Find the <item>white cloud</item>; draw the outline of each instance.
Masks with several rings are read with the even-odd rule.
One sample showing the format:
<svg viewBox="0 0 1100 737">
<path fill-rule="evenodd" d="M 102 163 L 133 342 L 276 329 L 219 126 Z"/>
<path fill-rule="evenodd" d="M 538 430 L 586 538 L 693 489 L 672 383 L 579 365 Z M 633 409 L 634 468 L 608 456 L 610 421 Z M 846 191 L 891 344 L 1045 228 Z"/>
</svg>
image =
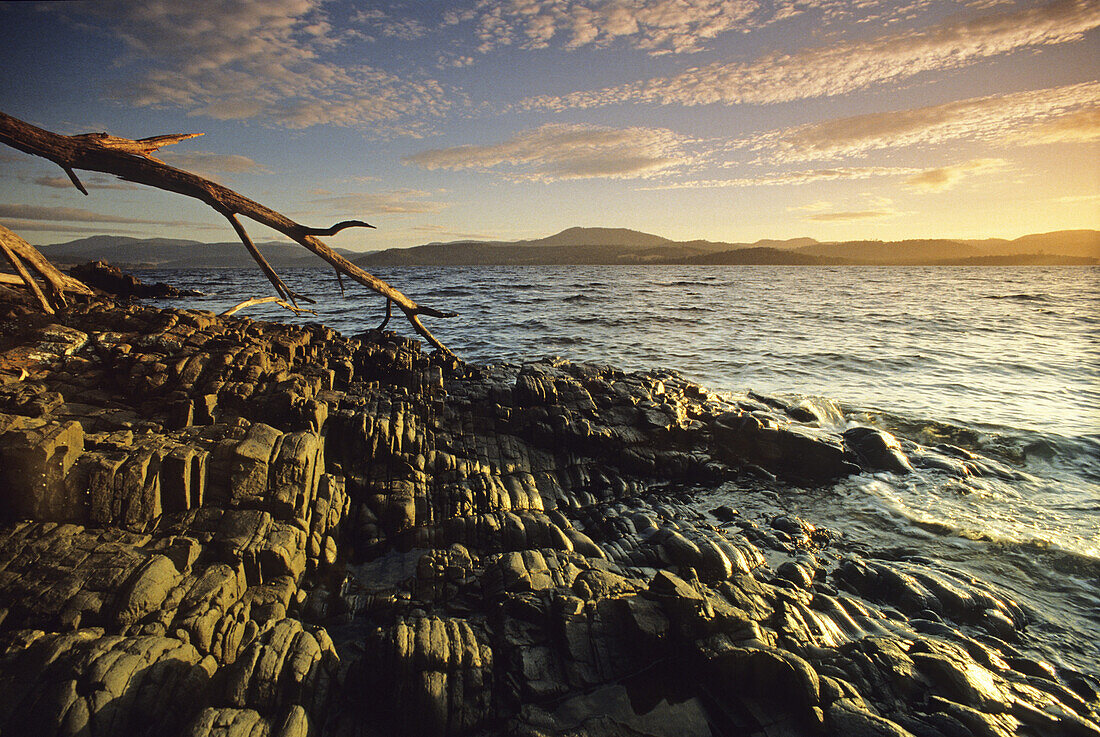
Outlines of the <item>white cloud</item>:
<svg viewBox="0 0 1100 737">
<path fill-rule="evenodd" d="M 877 177 L 906 176 L 918 175 L 925 170 L 909 167 L 834 167 L 808 170 L 785 172 L 775 172 L 747 177 L 705 180 L 695 180 L 660 184 L 639 189 L 692 189 L 767 186 L 789 186 L 828 181 L 859 180 Z"/>
<path fill-rule="evenodd" d="M 29 220 L 4 218 L 3 224 L 17 234 L 23 232 L 47 232 L 85 234 L 89 233 L 98 234 L 103 233 L 104 226 L 77 226 L 66 224 L 51 223 Z M 139 234 L 143 232 L 129 229 L 110 226 L 110 232 L 114 235 L 122 235 Z"/>
<path fill-rule="evenodd" d="M 1029 145 L 1035 145 L 1055 143 L 1086 143 L 1100 140 L 1100 100 L 1097 100 L 1097 106 L 1065 115 L 1056 119 L 1034 125 L 1013 137 L 1013 142 Z"/>
<path fill-rule="evenodd" d="M 136 190 L 141 189 L 138 185 L 100 175 L 85 176 L 83 172 L 79 179 L 88 191 L 94 189 L 109 190 Z M 75 189 L 73 182 L 66 176 L 38 176 L 33 181 L 36 185 L 59 189 Z"/>
<path fill-rule="evenodd" d="M 698 180 L 663 183 L 638 189 L 645 190 L 729 188 L 771 186 L 797 186 L 824 182 L 864 180 L 874 178 L 893 178 L 906 177 L 903 185 L 924 192 L 936 192 L 943 191 L 953 186 L 966 176 L 1000 170 L 1008 165 L 1003 159 L 972 159 L 961 164 L 932 168 L 870 166 L 866 167 L 838 167 L 769 173 L 746 177 L 724 179 Z M 815 203 L 820 206 L 812 209 L 826 209 L 831 203 Z M 811 206 L 801 206 L 793 209 L 809 210 Z M 884 202 L 876 200 L 873 204 L 880 206 Z"/>
<path fill-rule="evenodd" d="M 733 145 L 758 151 L 770 162 L 801 161 L 856 156 L 878 149 L 940 143 L 951 140 L 964 139 L 1003 142 L 1015 136 L 1021 126 L 1053 123 L 1066 116 L 1093 109 L 1100 103 L 1100 82 L 1090 82 L 1047 89 L 967 99 L 927 107 L 862 115 L 769 132 L 737 142 Z"/>
<path fill-rule="evenodd" d="M 81 208 L 57 206 L 47 206 L 16 204 L 0 204 L 0 217 L 39 221 L 119 223 L 130 224 L 181 224 L 179 223 L 168 223 L 164 221 L 116 216 Z"/>
<path fill-rule="evenodd" d="M 480 50 L 484 54 L 503 46 L 538 49 L 554 46 L 570 49 L 592 46 L 604 47 L 621 42 L 654 55 L 696 53 L 705 49 L 709 42 L 723 34 L 734 32 L 745 33 L 806 13 L 813 13 L 823 22 L 857 15 L 863 22 L 884 24 L 910 16 L 915 9 L 927 4 L 928 0 L 864 0 L 854 3 L 843 0 L 779 0 L 772 2 L 752 0 L 479 0 L 475 8 L 446 14 L 444 26 L 473 22 Z"/>
<path fill-rule="evenodd" d="M 416 40 L 428 35 L 429 29 L 419 20 L 411 18 L 400 18 L 379 9 L 375 8 L 367 10 L 360 10 L 352 18 L 354 23 L 366 26 L 368 30 L 377 31 L 381 36 L 407 41 Z"/>
<path fill-rule="evenodd" d="M 350 193 L 342 195 L 330 196 L 314 200 L 318 204 L 322 204 L 342 211 L 367 217 L 374 213 L 400 214 L 437 212 L 447 207 L 449 204 L 428 200 L 432 193 L 418 190 L 405 189 L 376 193 Z"/>
<path fill-rule="evenodd" d="M 357 31 L 337 31 L 322 0 L 147 0 L 143 2 L 113 1 L 67 6 L 61 11 L 92 20 L 96 27 L 106 26 L 125 41 L 132 55 L 128 62 L 133 71 L 112 88 L 113 95 L 135 106 L 176 106 L 193 114 L 228 120 L 256 118 L 296 129 L 325 124 L 362 127 L 380 132 L 415 134 L 424 130 L 427 121 L 451 107 L 441 84 L 431 79 L 410 79 L 370 66 L 341 64 L 333 53 L 340 45 L 363 40 Z M 420 32 L 414 22 L 406 20 L 387 26 L 394 35 L 410 38 Z"/>
<path fill-rule="evenodd" d="M 517 0 L 501 3 L 491 0 L 483 0 L 478 7 L 490 10 L 478 21 L 485 43 L 498 39 L 506 43 L 518 42 L 526 48 L 545 48 L 556 38 L 567 48 L 609 44 L 618 39 L 627 39 L 635 46 L 653 53 L 685 53 L 701 51 L 703 42 L 728 31 L 746 29 L 750 17 L 761 8 L 757 0 L 605 0 L 601 1 Z"/>
<path fill-rule="evenodd" d="M 819 213 L 807 215 L 804 219 L 816 222 L 851 222 L 892 217 L 898 214 L 895 210 L 862 210 L 860 211 L 843 211 Z"/>
<path fill-rule="evenodd" d="M 634 101 L 684 105 L 721 104 L 766 104 L 840 95 L 886 83 L 895 83 L 926 72 L 953 70 L 998 55 L 1080 40 L 1084 34 L 1100 25 L 1100 4 L 1092 0 L 1061 0 L 1038 7 L 1028 7 L 960 20 L 949 20 L 925 29 L 900 32 L 865 40 L 843 41 L 831 45 L 804 49 L 794 53 L 772 53 L 750 63 L 717 63 L 689 69 L 679 75 L 590 92 L 580 92 L 569 95 L 532 97 L 524 101 L 523 107 L 561 110 Z"/>
<path fill-rule="evenodd" d="M 216 174 L 265 173 L 269 171 L 250 158 L 242 155 L 224 154 L 205 152 L 179 152 L 165 151 L 160 154 L 159 158 L 174 167 L 191 171 L 206 176 Z"/>
<path fill-rule="evenodd" d="M 620 129 L 589 125 L 546 124 L 535 129 L 523 132 L 504 142 L 488 145 L 468 145 L 425 151 L 405 157 L 402 161 L 430 170 L 451 170 L 500 171 L 511 181 L 548 181 L 594 178 L 639 178 L 674 169 L 690 162 L 693 157 L 687 150 L 690 140 L 668 130 L 636 127 Z"/>
<path fill-rule="evenodd" d="M 960 164 L 928 169 L 916 174 L 905 180 L 904 185 L 922 192 L 940 192 L 950 189 L 965 177 L 978 173 L 986 173 L 1003 169 L 1007 163 L 1002 159 L 975 159 Z"/>
<path fill-rule="evenodd" d="M 828 210 L 834 207 L 833 203 L 828 201 L 819 200 L 814 202 L 799 206 L 792 206 L 785 208 L 789 212 L 820 212 Z"/>
</svg>

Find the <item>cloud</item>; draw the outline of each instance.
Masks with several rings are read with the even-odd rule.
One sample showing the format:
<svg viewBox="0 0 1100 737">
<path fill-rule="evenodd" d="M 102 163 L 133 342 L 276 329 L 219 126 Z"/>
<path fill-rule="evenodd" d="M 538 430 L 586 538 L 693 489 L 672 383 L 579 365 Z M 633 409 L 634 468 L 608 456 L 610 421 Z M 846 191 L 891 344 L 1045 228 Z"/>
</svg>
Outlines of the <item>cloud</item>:
<svg viewBox="0 0 1100 737">
<path fill-rule="evenodd" d="M 113 223 L 138 224 L 178 225 L 184 223 L 116 216 L 79 208 L 55 206 L 43 206 L 16 204 L 0 204 L 0 217 L 40 221 L 63 221 Z"/>
<path fill-rule="evenodd" d="M 353 22 L 360 25 L 367 25 L 373 31 L 377 31 L 381 36 L 407 41 L 417 40 L 429 34 L 429 30 L 421 21 L 411 18 L 398 18 L 379 9 L 373 8 L 368 10 L 359 10 L 352 18 Z"/>
<path fill-rule="evenodd" d="M 1005 141 L 1023 126 L 1051 122 L 1100 104 L 1100 83 L 1090 82 L 1047 89 L 967 99 L 943 104 L 912 109 L 869 114 L 833 120 L 770 132 L 734 143 L 734 147 L 745 147 L 761 152 L 770 161 L 800 161 L 855 156 L 877 149 L 937 143 L 957 139 Z"/>
<path fill-rule="evenodd" d="M 456 24 L 466 20 L 475 21 L 479 52 L 485 53 L 501 46 L 516 45 L 526 49 L 541 49 L 557 43 L 566 48 L 608 45 L 621 39 L 653 54 L 699 52 L 706 41 L 729 31 L 749 29 L 751 19 L 762 7 L 756 0 L 563 0 L 480 0 L 474 13 L 450 18 Z"/>
<path fill-rule="evenodd" d="M 120 100 L 141 107 L 170 107 L 221 120 L 258 119 L 295 129 L 325 124 L 359 127 L 382 133 L 418 134 L 425 130 L 427 120 L 444 112 L 451 104 L 439 83 L 429 78 L 410 79 L 368 65 L 346 65 L 337 53 L 342 45 L 363 42 L 361 33 L 338 30 L 327 14 L 332 6 L 320 0 L 238 0 L 191 2 L 148 0 L 144 2 L 112 1 L 67 5 L 59 11 L 86 23 L 89 29 L 106 27 L 125 42 L 131 55 L 122 61 L 125 72 L 109 91 Z M 417 30 L 407 22 L 398 35 L 414 34 Z"/>
<path fill-rule="evenodd" d="M 424 199 L 431 196 L 430 192 L 408 189 L 377 193 L 354 193 L 320 198 L 313 202 L 351 213 L 363 213 L 364 218 L 373 213 L 402 214 L 437 212 L 447 207 L 447 203 L 436 202 Z"/>
<path fill-rule="evenodd" d="M 444 27 L 473 22 L 478 51 L 484 54 L 507 45 L 524 49 L 602 47 L 625 44 L 653 55 L 697 53 L 704 50 L 713 39 L 727 33 L 747 33 L 807 13 L 814 13 L 821 23 L 855 15 L 864 23 L 886 24 L 896 19 L 909 17 L 915 9 L 923 6 L 927 0 L 862 0 L 858 4 L 839 0 L 778 0 L 769 3 L 753 0 L 479 0 L 474 8 L 447 12 Z"/>
<path fill-rule="evenodd" d="M 1094 194 L 1074 195 L 1070 195 L 1054 198 L 1053 201 L 1065 204 L 1071 204 L 1083 202 L 1091 202 L 1100 200 L 1100 193 L 1092 193 Z"/>
<path fill-rule="evenodd" d="M 785 208 L 789 212 L 820 212 L 828 210 L 834 206 L 832 202 L 826 201 L 817 201 L 799 206 L 792 206 Z"/>
<path fill-rule="evenodd" d="M 896 211 L 890 210 L 864 210 L 862 211 L 847 211 L 820 213 L 808 215 L 804 219 L 816 222 L 849 222 L 892 217 L 896 215 Z"/>
<path fill-rule="evenodd" d="M 1003 169 L 1007 163 L 1002 159 L 976 159 L 960 164 L 928 169 L 916 174 L 905 180 L 904 185 L 923 192 L 941 192 L 951 188 L 965 177 L 977 173 L 983 173 Z"/>
<path fill-rule="evenodd" d="M 4 218 L 3 224 L 14 232 L 49 232 L 83 234 L 91 233 L 96 234 L 103 233 L 104 227 L 75 226 L 67 224 L 48 223 L 30 220 Z M 120 235 L 138 234 L 144 231 L 121 228 L 113 226 L 110 228 L 111 234 Z"/>
<path fill-rule="evenodd" d="M 216 174 L 269 173 L 269 170 L 258 164 L 250 158 L 242 155 L 232 155 L 203 152 L 190 152 L 186 153 L 170 152 L 163 152 L 159 157 L 164 161 L 174 167 L 190 171 L 206 176 Z"/>
<path fill-rule="evenodd" d="M 474 233 L 455 231 L 444 226 L 438 225 L 420 225 L 408 229 L 412 232 L 430 234 L 435 236 L 446 237 L 458 240 L 479 240 L 483 241 L 492 240 L 493 236 L 482 233 Z"/>
<path fill-rule="evenodd" d="M 835 167 L 809 170 L 771 173 L 750 177 L 708 180 L 696 180 L 655 185 L 650 187 L 638 188 L 644 190 L 719 188 L 738 187 L 799 185 L 826 181 L 859 180 L 877 177 L 916 175 L 923 173 L 922 169 L 907 167 Z"/>
<path fill-rule="evenodd" d="M 488 145 L 467 145 L 425 151 L 405 157 L 402 161 L 430 170 L 447 170 L 502 171 L 505 177 L 514 181 L 550 181 L 595 178 L 640 178 L 671 170 L 687 163 L 693 158 L 686 150 L 690 140 L 668 130 L 636 127 L 621 129 L 590 125 L 547 124 L 519 134 L 501 143 Z"/>
<path fill-rule="evenodd" d="M 900 32 L 865 40 L 842 41 L 832 45 L 804 49 L 793 53 L 771 53 L 753 62 L 716 63 L 689 69 L 678 75 L 591 92 L 527 98 L 522 105 L 528 108 L 568 109 L 634 101 L 682 105 L 723 104 L 767 104 L 841 95 L 887 83 L 896 83 L 922 73 L 960 68 L 991 57 L 1080 40 L 1084 34 L 1100 25 L 1100 4 L 1092 0 L 1061 0 L 1038 7 L 1029 7 L 972 18 L 945 21 L 926 29 Z"/>
<path fill-rule="evenodd" d="M 1035 125 L 1013 137 L 1016 142 L 1031 145 L 1058 143 L 1086 143 L 1100 140 L 1100 103 L 1096 107 L 1071 113 L 1054 120 Z"/>
<path fill-rule="evenodd" d="M 138 185 L 120 180 L 107 178 L 106 176 L 97 175 L 87 176 L 82 174 L 79 178 L 86 189 L 117 190 L 136 190 L 141 189 Z M 75 189 L 74 184 L 67 176 L 40 176 L 33 180 L 34 184 L 41 186 L 60 189 Z"/>
</svg>

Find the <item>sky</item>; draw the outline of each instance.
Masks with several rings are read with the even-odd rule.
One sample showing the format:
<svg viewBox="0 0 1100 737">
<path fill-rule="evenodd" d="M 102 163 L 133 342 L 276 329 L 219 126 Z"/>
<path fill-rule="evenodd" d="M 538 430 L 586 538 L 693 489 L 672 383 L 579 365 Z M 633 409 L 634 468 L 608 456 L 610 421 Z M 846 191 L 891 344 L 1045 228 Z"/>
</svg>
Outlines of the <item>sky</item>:
<svg viewBox="0 0 1100 737">
<path fill-rule="evenodd" d="M 631 228 L 678 240 L 746 241 L 809 236 L 822 240 L 1007 237 L 1064 229 L 1100 228 L 1100 1 L 1017 2 L 1013 0 L 549 0 L 361 2 L 314 0 L 99 0 L 95 2 L 0 2 L 0 112 L 66 135 L 100 130 L 131 138 L 190 132 L 205 134 L 161 150 L 161 160 L 213 179 L 312 227 L 358 217 L 378 230 L 350 229 L 326 240 L 330 245 L 366 251 L 466 239 L 511 240 L 539 238 L 573 226 Z M 228 241 L 236 239 L 225 220 L 197 202 L 93 173 L 82 177 L 91 195 L 81 195 L 55 164 L 0 147 L 0 222 L 37 245 L 101 234 Z M 247 224 L 255 241 L 280 239 L 261 225 Z"/>
</svg>

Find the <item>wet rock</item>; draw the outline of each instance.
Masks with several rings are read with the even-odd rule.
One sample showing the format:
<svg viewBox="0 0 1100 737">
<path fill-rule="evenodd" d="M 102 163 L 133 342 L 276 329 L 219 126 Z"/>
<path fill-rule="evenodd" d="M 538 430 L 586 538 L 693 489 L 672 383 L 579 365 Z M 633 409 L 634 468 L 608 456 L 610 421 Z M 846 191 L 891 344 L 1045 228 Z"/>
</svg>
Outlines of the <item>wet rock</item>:
<svg viewBox="0 0 1100 737">
<path fill-rule="evenodd" d="M 896 438 L 892 435 L 884 431 L 866 427 L 853 427 L 843 433 L 844 443 L 858 455 L 865 469 L 872 471 L 888 471 L 900 474 L 912 473 L 913 468 Z"/>
<path fill-rule="evenodd" d="M 555 359 L 517 366 L 463 367 L 390 332 L 346 338 L 320 326 L 290 327 L 204 313 L 91 304 L 72 307 L 18 345 L 35 377 L 0 387 L 0 481 L 8 490 L 0 533 L 0 697 L 0 732 L 25 733 L 261 735 L 350 734 L 679 734 L 684 732 L 746 734 L 1090 734 L 1100 690 L 1091 676 L 1031 659 L 1026 614 L 1001 592 L 910 553 L 869 557 L 861 541 L 839 539 L 799 518 L 780 478 L 819 482 L 858 471 L 855 435 L 837 436 L 831 409 L 711 396 L 670 371 L 635 374 Z M 971 474 L 1005 473 L 978 456 L 905 444 L 915 464 L 938 458 Z M 774 495 L 767 518 L 706 503 L 721 484 L 725 493 Z"/>
<path fill-rule="evenodd" d="M 193 290 L 182 290 L 162 282 L 151 285 L 144 283 L 133 275 L 122 272 L 119 268 L 102 261 L 95 261 L 72 267 L 69 273 L 87 285 L 124 299 L 137 298 L 177 298 L 191 296 L 201 296 L 201 292 Z"/>
<path fill-rule="evenodd" d="M 749 414 L 730 414 L 719 417 L 714 427 L 714 435 L 718 444 L 715 450 L 717 456 L 736 462 L 745 462 L 760 466 L 782 477 L 821 482 L 857 473 L 859 469 L 852 456 L 838 439 L 820 431 L 814 431 L 794 426 L 780 427 L 776 422 Z"/>
</svg>

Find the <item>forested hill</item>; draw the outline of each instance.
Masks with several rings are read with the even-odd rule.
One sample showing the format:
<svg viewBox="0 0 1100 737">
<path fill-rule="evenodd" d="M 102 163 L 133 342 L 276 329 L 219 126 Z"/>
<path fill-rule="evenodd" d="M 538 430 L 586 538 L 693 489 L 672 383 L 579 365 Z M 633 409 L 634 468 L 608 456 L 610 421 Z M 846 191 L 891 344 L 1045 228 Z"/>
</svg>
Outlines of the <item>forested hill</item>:
<svg viewBox="0 0 1100 737">
<path fill-rule="evenodd" d="M 925 239 L 921 240 L 822 242 L 806 237 L 784 240 L 765 239 L 752 243 L 736 243 L 699 240 L 677 241 L 629 229 L 577 227 L 541 239 L 509 242 L 459 241 L 364 253 L 335 249 L 365 269 L 389 266 L 571 265 L 644 265 L 648 264 L 749 265 L 1084 265 L 1100 263 L 1100 230 L 1077 230 L 1028 235 L 1012 240 Z M 254 263 L 239 242 L 203 243 L 194 240 L 144 239 L 102 235 L 39 248 L 44 255 L 61 265 L 103 260 L 128 268 L 250 268 Z M 274 268 L 322 265 L 319 259 L 294 243 L 272 242 L 257 245 Z"/>
</svg>

